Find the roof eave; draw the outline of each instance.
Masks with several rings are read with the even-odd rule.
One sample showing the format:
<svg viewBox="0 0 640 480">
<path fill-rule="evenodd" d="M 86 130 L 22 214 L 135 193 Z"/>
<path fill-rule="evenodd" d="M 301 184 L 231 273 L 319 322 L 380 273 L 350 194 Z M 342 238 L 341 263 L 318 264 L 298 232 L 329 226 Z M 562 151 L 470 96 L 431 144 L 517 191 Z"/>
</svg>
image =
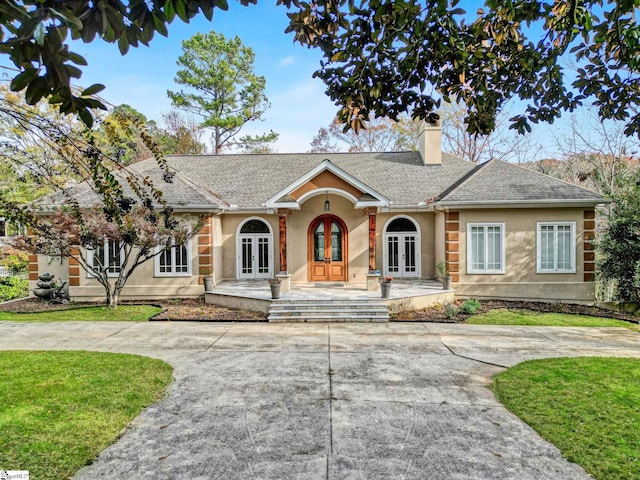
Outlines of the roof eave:
<svg viewBox="0 0 640 480">
<path fill-rule="evenodd" d="M 442 207 L 454 207 L 464 209 L 495 208 L 501 207 L 508 208 L 547 208 L 555 206 L 566 208 L 570 208 L 593 207 L 611 203 L 611 199 L 602 198 L 600 199 L 560 199 L 538 200 L 512 200 L 506 201 L 502 200 L 486 201 L 443 201 L 437 202 L 437 206 Z"/>
</svg>

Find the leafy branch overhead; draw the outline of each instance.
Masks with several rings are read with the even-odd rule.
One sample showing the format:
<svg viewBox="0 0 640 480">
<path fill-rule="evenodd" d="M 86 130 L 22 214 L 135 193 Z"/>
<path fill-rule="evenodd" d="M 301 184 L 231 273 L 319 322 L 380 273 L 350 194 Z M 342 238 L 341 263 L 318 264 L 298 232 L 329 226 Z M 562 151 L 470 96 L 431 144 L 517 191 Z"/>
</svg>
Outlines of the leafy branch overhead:
<svg viewBox="0 0 640 480">
<path fill-rule="evenodd" d="M 228 5 L 226 0 L 113 0 L 105 1 L 83 0 L 3 0 L 0 4 L 0 52 L 8 55 L 19 72 L 12 80 L 10 88 L 14 91 L 26 90 L 25 97 L 30 106 L 47 97 L 51 103 L 57 105 L 62 113 L 75 113 L 90 127 L 93 121 L 92 108 L 106 109 L 104 105 L 93 96 L 104 89 L 104 85 L 94 84 L 78 94 L 71 87 L 71 80 L 81 78 L 81 67 L 88 65 L 83 57 L 69 49 L 70 40 L 80 40 L 88 44 L 97 38 L 110 43 L 116 43 L 122 55 L 126 54 L 130 47 L 149 44 L 156 32 L 164 36 L 168 36 L 168 25 L 176 18 L 188 23 L 191 18 L 202 12 L 211 21 L 215 7 L 226 11 Z M 239 0 L 242 5 L 256 4 L 256 0 Z"/>
<path fill-rule="evenodd" d="M 327 94 L 341 106 L 339 118 L 356 131 L 372 116 L 395 118 L 408 110 L 416 117 L 434 121 L 440 99 L 464 102 L 468 110 L 466 122 L 469 133 L 490 133 L 495 127 L 496 115 L 510 98 L 517 98 L 527 102 L 523 112 L 511 118 L 511 127 L 521 132 L 529 131 L 532 123 L 553 122 L 564 111 L 570 111 L 584 103 L 595 103 L 601 118 L 626 121 L 626 135 L 640 135 L 640 24 L 637 16 L 640 3 L 636 0 L 507 1 L 487 0 L 475 17 L 458 6 L 457 0 L 372 0 L 360 3 L 349 0 L 319 0 L 309 3 L 296 0 L 279 0 L 282 5 L 299 10 L 289 14 L 289 29 L 300 43 L 323 50 L 324 60 L 316 74 L 327 84 Z M 568 72 L 561 65 L 566 60 L 574 62 L 578 70 Z"/>
<path fill-rule="evenodd" d="M 328 96 L 340 106 L 339 119 L 356 132 L 371 117 L 388 117 L 395 120 L 404 112 L 432 122 L 438 120 L 436 110 L 441 100 L 464 102 L 468 112 L 466 123 L 469 134 L 492 132 L 496 117 L 509 99 L 516 98 L 525 102 L 521 112 L 510 119 L 511 126 L 521 132 L 530 131 L 532 123 L 551 122 L 582 104 L 595 104 L 601 119 L 624 120 L 626 136 L 640 136 L 640 26 L 638 19 L 639 0 L 486 0 L 483 8 L 474 13 L 459 8 L 457 0 L 373 0 L 358 2 L 351 0 L 277 0 L 289 10 L 289 28 L 297 42 L 321 50 L 324 59 L 315 75 L 326 83 Z M 92 96 L 104 87 L 95 85 L 77 95 L 71 91 L 69 79 L 79 78 L 86 60 L 69 50 L 70 38 L 90 42 L 97 38 L 117 44 L 124 55 L 130 46 L 147 45 L 156 33 L 167 36 L 168 24 L 176 18 L 186 22 L 201 12 L 211 20 L 214 8 L 227 9 L 227 0 L 55 0 L 5 0 L 0 3 L 0 52 L 8 54 L 19 72 L 12 80 L 12 89 L 25 92 L 30 105 L 47 96 L 64 113 L 77 113 L 88 125 L 92 122 L 90 108 L 104 106 Z M 574 63 L 575 70 L 566 71 L 565 62 Z M 255 4 L 257 0 L 238 0 L 243 5 Z"/>
</svg>

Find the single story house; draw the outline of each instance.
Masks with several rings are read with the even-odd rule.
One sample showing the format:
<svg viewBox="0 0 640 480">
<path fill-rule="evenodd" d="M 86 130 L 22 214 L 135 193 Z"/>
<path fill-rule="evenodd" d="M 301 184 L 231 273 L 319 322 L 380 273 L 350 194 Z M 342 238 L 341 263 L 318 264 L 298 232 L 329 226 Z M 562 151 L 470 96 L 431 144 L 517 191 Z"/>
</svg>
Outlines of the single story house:
<svg viewBox="0 0 640 480">
<path fill-rule="evenodd" d="M 282 278 L 284 290 L 304 285 L 339 282 L 353 288 L 376 289 L 378 277 L 389 275 L 399 279 L 434 279 L 438 262 L 446 262 L 456 295 L 467 297 L 583 302 L 594 301 L 594 264 L 595 207 L 606 201 L 600 195 L 548 176 L 494 159 L 478 165 L 441 152 L 441 131 L 439 126 L 424 126 L 417 151 L 377 153 L 323 153 L 231 155 L 178 155 L 166 157 L 171 169 L 176 172 L 174 183 L 161 187 L 176 212 L 204 214 L 208 218 L 204 227 L 185 247 L 177 248 L 138 268 L 123 291 L 123 298 L 189 297 L 203 295 L 202 276 L 211 272 L 216 283 L 232 280 Z M 31 280 L 35 280 L 38 272 L 49 271 L 70 282 L 70 295 L 75 298 L 101 298 L 102 286 L 71 262 L 32 256 Z M 155 161 L 149 160 L 136 165 L 144 175 L 159 175 Z"/>
</svg>

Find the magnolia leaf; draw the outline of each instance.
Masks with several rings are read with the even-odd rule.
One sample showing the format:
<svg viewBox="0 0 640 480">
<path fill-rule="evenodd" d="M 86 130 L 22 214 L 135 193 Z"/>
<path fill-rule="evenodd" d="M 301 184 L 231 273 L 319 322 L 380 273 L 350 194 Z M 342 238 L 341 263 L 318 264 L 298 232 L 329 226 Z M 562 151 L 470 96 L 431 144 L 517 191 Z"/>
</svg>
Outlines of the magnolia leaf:
<svg viewBox="0 0 640 480">
<path fill-rule="evenodd" d="M 91 96 L 96 94 L 102 91 L 106 88 L 105 85 L 101 84 L 93 84 L 87 88 L 82 91 L 81 96 Z"/>
<path fill-rule="evenodd" d="M 20 91 L 26 87 L 30 83 L 38 76 L 39 70 L 35 68 L 27 68 L 27 69 L 15 77 L 12 81 L 9 88 L 13 91 Z"/>
</svg>

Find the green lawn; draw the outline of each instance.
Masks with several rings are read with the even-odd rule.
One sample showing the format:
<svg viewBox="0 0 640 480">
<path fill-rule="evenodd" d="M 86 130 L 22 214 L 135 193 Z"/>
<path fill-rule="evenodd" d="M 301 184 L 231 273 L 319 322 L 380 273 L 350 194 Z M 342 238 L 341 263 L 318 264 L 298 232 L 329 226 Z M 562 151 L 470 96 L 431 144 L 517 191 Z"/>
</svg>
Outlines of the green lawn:
<svg viewBox="0 0 640 480">
<path fill-rule="evenodd" d="M 598 480 L 640 480 L 640 359 L 590 358 L 563 358 L 528 361 L 509 369 L 496 377 L 492 388 L 498 399 L 511 411 L 532 427 L 543 437 L 558 447 L 566 458 L 580 465 Z"/>
<path fill-rule="evenodd" d="M 476 315 L 468 318 L 466 323 L 473 324 L 498 325 L 553 326 L 605 327 L 622 327 L 638 331 L 640 331 L 640 326 L 632 323 L 614 319 L 577 315 L 557 313 L 545 313 L 521 311 L 514 311 L 503 309 L 497 309 L 481 314 Z"/>
<path fill-rule="evenodd" d="M 40 321 L 44 322 L 67 321 L 147 321 L 152 316 L 159 313 L 163 310 L 158 307 L 146 305 L 123 305 L 114 309 L 110 309 L 106 307 L 84 307 L 46 312 L 28 313 L 0 312 L 0 321 Z"/>
<path fill-rule="evenodd" d="M 91 462 L 99 452 L 112 443 L 118 434 L 142 409 L 160 398 L 171 380 L 172 367 L 162 361 L 134 355 L 72 351 L 60 352 L 0 352 L 0 433 L 1 437 L 0 464 L 4 470 L 29 470 L 31 479 L 67 479 L 81 467 Z"/>
</svg>

